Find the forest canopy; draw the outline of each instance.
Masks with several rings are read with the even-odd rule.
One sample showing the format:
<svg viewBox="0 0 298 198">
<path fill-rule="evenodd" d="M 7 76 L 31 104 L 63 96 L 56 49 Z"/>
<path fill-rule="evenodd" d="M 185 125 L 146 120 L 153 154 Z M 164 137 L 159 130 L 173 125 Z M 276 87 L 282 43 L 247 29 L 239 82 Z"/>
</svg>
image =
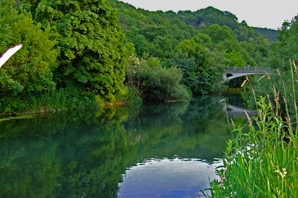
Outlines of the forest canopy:
<svg viewBox="0 0 298 198">
<path fill-rule="evenodd" d="M 273 61 L 271 49 L 276 45 L 276 35 L 277 31 L 250 27 L 244 21 L 239 22 L 237 16 L 227 11 L 221 11 L 212 7 L 195 11 L 164 12 L 160 11 L 150 12 L 116 0 L 88 1 L 21 0 L 3 0 L 0 6 L 1 43 L 0 53 L 4 52 L 10 47 L 22 43 L 24 48 L 6 63 L 0 71 L 0 110 L 1 114 L 59 109 L 82 108 L 98 103 L 113 103 L 130 100 L 136 97 L 143 101 L 148 100 L 159 101 L 187 99 L 197 94 L 206 94 L 214 92 L 219 89 L 224 67 L 231 66 L 266 66 Z M 166 86 L 171 86 L 170 92 L 165 94 L 164 90 Z M 287 33 L 281 33 L 279 38 L 283 39 Z"/>
</svg>

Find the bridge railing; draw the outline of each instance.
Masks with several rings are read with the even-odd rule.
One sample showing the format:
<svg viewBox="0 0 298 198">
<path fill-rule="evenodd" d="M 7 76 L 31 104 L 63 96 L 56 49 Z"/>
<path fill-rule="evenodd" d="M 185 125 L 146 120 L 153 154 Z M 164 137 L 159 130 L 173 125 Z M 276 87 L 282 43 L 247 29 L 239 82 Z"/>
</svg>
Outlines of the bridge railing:
<svg viewBox="0 0 298 198">
<path fill-rule="evenodd" d="M 225 71 L 238 72 L 266 72 L 264 71 L 269 72 L 270 68 L 268 67 L 257 67 L 247 66 L 239 67 L 234 66 L 230 67 L 226 67 L 225 70 Z"/>
</svg>

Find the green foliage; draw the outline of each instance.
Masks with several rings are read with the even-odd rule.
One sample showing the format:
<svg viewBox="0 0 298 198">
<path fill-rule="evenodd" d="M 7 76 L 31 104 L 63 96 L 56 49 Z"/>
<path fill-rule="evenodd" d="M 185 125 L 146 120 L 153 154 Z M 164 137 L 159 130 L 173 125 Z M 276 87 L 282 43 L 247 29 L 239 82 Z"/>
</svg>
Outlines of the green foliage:
<svg viewBox="0 0 298 198">
<path fill-rule="evenodd" d="M 29 98 L 35 97 L 37 95 L 42 95 L 48 92 L 52 92 L 56 85 L 53 79 L 53 72 L 56 67 L 56 63 L 57 51 L 53 49 L 56 42 L 51 40 L 49 30 L 42 31 L 40 25 L 36 25 L 32 20 L 30 15 L 25 12 L 19 13 L 12 8 L 13 1 L 4 1 L 0 6 L 0 23 L 2 27 L 0 30 L 0 54 L 4 53 L 9 48 L 21 43 L 24 46 L 6 62 L 0 69 L 0 110 L 1 114 L 13 113 L 14 114 L 30 110 Z"/>
<path fill-rule="evenodd" d="M 164 63 L 165 66 L 169 68 L 175 66 L 180 69 L 183 73 L 183 77 L 181 81 L 181 83 L 191 90 L 193 94 L 206 94 L 211 91 L 213 91 L 215 87 L 214 86 L 216 81 L 219 80 L 217 70 L 213 67 L 205 67 L 196 63 L 196 59 L 193 57 L 185 53 L 181 52 L 180 53 L 175 56 L 175 57 L 171 59 L 167 59 Z"/>
<path fill-rule="evenodd" d="M 127 84 L 131 87 L 135 88 L 139 96 L 142 96 L 144 100 L 155 101 L 183 100 L 189 99 L 189 95 L 185 87 L 179 84 L 183 76 L 182 71 L 175 67 L 167 68 L 163 67 L 159 59 L 151 57 L 147 58 L 143 58 L 140 62 L 137 57 L 130 57 L 129 63 L 127 70 Z"/>
<path fill-rule="evenodd" d="M 281 116 L 287 116 L 287 111 L 288 111 L 289 115 L 294 116 L 296 111 L 295 108 L 295 104 L 294 106 L 296 100 L 295 95 L 295 93 L 298 93 L 298 88 L 296 85 L 292 86 L 290 85 L 293 85 L 293 78 L 298 79 L 298 73 L 297 68 L 295 64 L 292 64 L 289 68 L 288 70 L 271 70 L 271 73 L 266 76 L 259 81 L 254 83 L 254 88 L 256 96 L 261 97 L 261 96 L 265 96 L 264 94 L 266 93 L 268 97 L 273 98 L 279 102 Z M 250 104 L 253 104 L 253 98 L 250 98 Z M 286 112 L 286 105 L 289 108 Z M 286 101 L 281 98 L 285 97 Z M 274 97 L 278 94 L 278 98 Z M 263 89 L 266 88 L 266 91 Z"/>
<path fill-rule="evenodd" d="M 297 60 L 298 56 L 297 57 L 298 47 L 297 46 L 298 36 L 297 32 L 298 28 L 297 16 L 290 22 L 284 22 L 282 27 L 279 31 L 279 37 L 278 35 L 279 42 L 270 45 L 273 50 L 269 51 L 261 45 L 257 46 L 256 50 L 258 57 L 268 56 L 268 64 L 272 68 L 268 75 L 268 80 L 261 80 L 260 83 L 256 83 L 255 87 L 255 91 L 257 96 L 264 96 L 264 93 L 267 93 L 271 98 L 278 92 L 287 98 L 289 114 L 294 116 L 295 112 L 295 107 L 294 105 L 296 101 L 294 96 L 297 91 L 297 86 L 290 86 L 295 76 L 296 81 L 297 75 L 297 69 L 295 63 L 289 60 Z M 286 115 L 285 107 L 286 105 L 284 101 L 280 99 L 280 104 L 283 110 L 281 111 L 283 115 Z"/>
<path fill-rule="evenodd" d="M 196 35 L 192 38 L 196 41 L 195 42 L 202 44 L 207 44 L 205 45 L 210 44 L 212 43 L 212 39 L 206 34 L 200 33 Z"/>
<path fill-rule="evenodd" d="M 274 41 L 272 42 L 278 41 L 277 36 L 278 38 L 278 31 L 270 29 L 264 28 L 260 28 L 254 27 L 255 32 L 259 33 L 263 35 L 267 38 L 268 38 L 269 41 Z"/>
<path fill-rule="evenodd" d="M 167 59 L 164 63 L 165 67 L 169 68 L 173 66 L 175 66 L 180 69 L 183 73 L 183 77 L 181 81 L 181 83 L 185 85 L 187 88 L 191 89 L 192 93 L 197 94 L 198 88 L 199 90 L 199 85 L 197 71 L 198 73 L 198 67 L 196 63 L 194 58 L 190 58 L 185 54 L 181 52 L 182 53 L 177 54 L 174 58 L 170 59 Z"/>
<path fill-rule="evenodd" d="M 206 34 L 210 36 L 210 37 L 214 43 L 218 43 L 225 40 L 237 40 L 236 37 L 236 36 L 228 26 L 224 26 L 222 27 L 217 24 L 213 24 L 206 30 Z"/>
<path fill-rule="evenodd" d="M 196 43 L 194 39 L 190 40 L 185 40 L 180 43 L 178 47 L 178 50 L 184 52 L 182 53 L 186 53 L 190 58 L 195 58 L 195 60 L 198 66 L 201 67 L 206 67 L 208 64 L 207 53 L 206 49 L 202 44 Z"/>
<path fill-rule="evenodd" d="M 297 130 L 293 129 L 287 122 L 282 121 L 282 117 L 278 116 L 278 112 L 273 111 L 273 107 L 270 99 L 267 103 L 265 96 L 257 102 L 258 108 L 258 117 L 250 119 L 248 115 L 248 121 L 250 124 L 249 130 L 246 134 L 241 127 L 235 128 L 235 132 L 237 132 L 237 137 L 233 140 L 229 141 L 225 154 L 224 165 L 218 168 L 218 173 L 221 177 L 221 181 L 213 181 L 210 188 L 212 197 L 296 197 L 298 193 L 297 149 Z"/>
<path fill-rule="evenodd" d="M 270 41 L 276 41 L 277 32 L 278 31 L 264 28 L 254 28 L 250 27 L 245 23 L 239 23 L 237 17 L 233 14 L 227 11 L 221 11 L 212 7 L 209 7 L 204 9 L 198 10 L 194 12 L 186 11 L 179 11 L 178 13 L 179 19 L 188 25 L 190 25 L 200 30 L 203 29 L 203 30 L 212 25 L 217 24 L 222 27 L 223 26 L 227 26 L 236 34 L 239 41 L 244 41 L 251 42 L 249 41 L 258 42 L 264 40 L 264 37 L 270 39 Z"/>
<path fill-rule="evenodd" d="M 233 51 L 229 53 L 225 53 L 225 55 L 230 61 L 231 59 L 231 64 L 234 66 L 242 66 L 246 65 L 246 64 L 243 59 L 241 52 L 240 52 Z"/>
<path fill-rule="evenodd" d="M 140 97 L 140 86 L 130 93 L 124 85 L 126 62 L 129 56 L 135 53 L 139 58 L 147 54 L 162 61 L 156 65 L 166 65 L 167 68 L 157 67 L 160 74 L 146 66 L 146 77 L 149 82 L 159 79 L 167 79 L 155 82 L 159 85 L 151 83 L 141 85 L 149 91 L 155 86 L 161 87 L 159 91 L 151 91 L 146 94 L 153 94 L 152 98 L 160 100 L 184 97 L 186 93 L 184 88 L 173 83 L 181 81 L 187 87 L 188 91 L 197 94 L 205 94 L 215 90 L 220 82 L 220 73 L 224 66 L 263 65 L 269 55 L 268 46 L 268 40 L 259 34 L 246 24 L 238 23 L 236 16 L 229 12 L 223 12 L 211 7 L 193 12 L 189 11 L 171 12 L 151 12 L 133 7 L 117 0 L 85 1 L 24 0 L 13 2 L 8 6 L 6 0 L 2 6 L 7 8 L 1 10 L 3 16 L 0 20 L 2 24 L 15 24 L 10 27 L 6 26 L 2 29 L 3 33 L 0 37 L 4 38 L 0 49 L 0 53 L 15 44 L 9 41 L 20 41 L 11 32 L 24 32 L 18 34 L 24 46 L 22 50 L 24 54 L 18 53 L 6 65 L 5 72 L 0 73 L 0 94 L 6 97 L 18 96 L 21 101 L 32 94 L 42 95 L 46 91 L 55 89 L 59 94 L 59 89 L 68 90 L 72 96 L 79 95 L 97 95 L 97 101 L 113 102 L 126 100 L 133 93 Z M 22 111 L 29 108 L 17 104 L 10 108 L 13 112 L 20 107 Z M 163 90 L 167 90 L 172 93 L 162 97 Z M 182 80 L 178 71 L 176 66 L 182 70 Z M 26 61 L 13 63 L 13 59 Z M 17 69 L 12 70 L 8 67 L 10 64 Z M 25 26 L 19 25 L 20 21 L 24 21 Z M 19 13 L 12 9 L 12 3 L 14 8 L 18 9 Z M 179 56 L 182 51 L 186 56 Z M 12 22 L 18 18 L 23 18 L 18 21 Z M 9 20 L 9 16 L 13 16 L 13 20 Z M 174 86 L 173 90 L 166 88 Z M 170 83 L 163 86 L 162 83 Z M 174 93 L 179 93 L 176 97 Z"/>
<path fill-rule="evenodd" d="M 93 94 L 89 92 L 86 92 L 83 94 L 75 90 L 70 90 L 62 88 L 58 90 L 48 90 L 41 93 L 37 93 L 33 95 L 28 95 L 24 98 L 16 97 L 13 98 L 5 97 L 0 100 L 0 111 L 2 116 L 23 114 L 43 112 L 52 112 L 64 110 L 90 108 L 97 107 L 98 105 Z"/>
<path fill-rule="evenodd" d="M 0 96 L 2 100 L 5 97 L 23 97 L 27 94 L 37 93 L 54 88 L 55 84 L 52 73 L 56 66 L 56 61 L 57 51 L 53 50 L 55 42 L 50 40 L 50 38 L 48 30 L 44 31 L 40 30 L 40 25 L 35 25 L 31 19 L 29 14 L 25 12 L 18 14 L 18 12 L 12 8 L 12 2 L 4 1 L 0 6 L 0 23 L 2 28 L 0 28 L 0 54 L 4 53 L 7 49 L 21 43 L 24 46 L 2 66 L 0 70 Z"/>
<path fill-rule="evenodd" d="M 36 1 L 24 0 L 16 2 L 7 0 L 0 4 L 1 26 L 0 33 L 0 54 L 4 53 L 7 49 L 17 44 L 23 44 L 22 49 L 11 58 L 0 70 L 0 112 L 5 114 L 12 113 L 44 111 L 55 109 L 81 108 L 89 105 L 96 95 L 106 102 L 112 102 L 124 100 L 128 91 L 124 85 L 125 75 L 126 57 L 133 52 L 133 47 L 128 43 L 124 45 L 124 35 L 121 28 L 118 24 L 114 9 L 110 7 L 109 1 L 69 1 L 65 2 L 57 1 Z M 52 96 L 57 97 L 55 101 L 48 99 Z M 60 94 L 65 93 L 65 97 Z"/>
<path fill-rule="evenodd" d="M 278 197 L 298 197 L 298 179 L 297 163 L 298 155 L 297 151 L 298 135 L 298 129 L 297 125 L 298 115 L 298 111 L 296 103 L 296 91 L 297 93 L 296 83 L 298 75 L 295 63 L 286 77 L 291 80 L 284 80 L 278 69 L 277 71 L 281 84 L 277 83 L 276 78 L 271 75 L 266 74 L 271 86 L 267 86 L 267 89 L 272 86 L 272 93 L 269 91 L 267 97 L 261 97 L 256 101 L 256 94 L 253 88 L 253 95 L 256 102 L 257 116 L 251 119 L 247 113 L 249 128 L 249 132 L 244 132 L 242 127 L 234 128 L 237 133 L 237 137 L 233 140 L 229 140 L 225 154 L 224 163 L 223 167 L 218 167 L 218 173 L 221 177 L 221 181 L 215 181 L 211 182 L 211 195 L 214 197 Z M 289 82 L 289 86 L 285 86 L 285 82 Z M 290 95 L 288 87 L 292 89 Z M 277 89 L 281 87 L 281 92 Z M 250 83 L 249 79 L 246 80 Z"/>
<path fill-rule="evenodd" d="M 103 99 L 107 101 L 114 101 L 121 100 L 127 91 L 123 84 L 125 76 L 125 58 L 123 41 L 124 37 L 121 27 L 117 23 L 118 18 L 115 15 L 115 10 L 111 8 L 109 1 L 78 1 L 74 0 L 65 2 L 59 1 L 36 1 L 32 2 L 24 0 L 24 9 L 30 9 L 36 21 L 50 25 L 53 32 L 58 42 L 56 46 L 60 51 L 58 59 L 59 66 L 55 73 L 55 79 L 60 87 L 66 87 L 70 89 L 77 89 L 82 92 L 89 91 L 99 95 Z"/>
<path fill-rule="evenodd" d="M 111 0 L 112 6 L 118 9 L 119 22 L 125 31 L 128 40 L 134 44 L 135 48 L 136 56 L 140 58 L 145 54 L 158 58 L 168 67 L 170 62 L 176 64 L 183 72 L 183 78 L 182 82 L 195 93 L 203 94 L 213 91 L 217 85 L 213 83 L 221 80 L 218 73 L 222 72 L 223 68 L 229 66 L 239 66 L 252 65 L 263 66 L 266 62 L 268 55 L 268 39 L 254 31 L 254 29 L 245 24 L 238 23 L 237 17 L 229 12 L 223 12 L 211 7 L 194 12 L 188 11 L 179 11 L 177 14 L 171 11 L 165 12 L 160 11 L 154 12 L 150 12 L 142 9 L 138 9 L 128 4 L 119 1 Z M 188 66 L 180 66 L 186 59 L 178 54 L 181 52 L 185 53 L 188 59 L 195 59 L 196 64 L 196 68 L 193 67 L 186 69 Z M 186 82 L 186 78 L 189 78 L 189 82 Z M 184 74 L 187 70 L 189 74 Z"/>
<path fill-rule="evenodd" d="M 271 65 L 276 68 L 287 70 L 289 64 L 289 60 L 298 60 L 298 54 L 297 56 L 298 48 L 298 44 L 297 46 L 298 38 L 298 25 L 297 16 L 290 22 L 284 22 L 282 27 L 279 31 L 279 37 L 278 35 L 279 42 L 275 44 L 272 45 L 273 51 L 271 56 L 270 57 L 270 65 Z"/>
</svg>

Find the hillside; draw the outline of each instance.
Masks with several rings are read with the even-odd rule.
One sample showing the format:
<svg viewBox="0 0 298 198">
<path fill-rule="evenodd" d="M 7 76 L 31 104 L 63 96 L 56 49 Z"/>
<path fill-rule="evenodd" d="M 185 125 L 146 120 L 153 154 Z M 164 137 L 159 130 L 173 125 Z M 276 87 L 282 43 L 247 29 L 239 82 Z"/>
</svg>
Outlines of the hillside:
<svg viewBox="0 0 298 198">
<path fill-rule="evenodd" d="M 278 41 L 277 37 L 278 35 L 278 31 L 276 30 L 264 28 L 253 27 L 255 31 L 256 32 L 261 34 L 267 38 L 270 40 L 268 41 Z"/>
<path fill-rule="evenodd" d="M 222 11 L 217 9 L 213 7 L 207 7 L 207 8 L 198 10 L 194 12 L 190 11 L 180 11 L 176 13 L 172 11 L 162 12 L 163 11 L 152 12 L 141 9 L 137 9 L 133 6 L 123 2 L 115 0 L 110 0 L 112 4 L 120 13 L 120 22 L 124 29 L 125 30 L 132 26 L 136 26 L 149 22 L 152 24 L 162 24 L 169 23 L 173 25 L 177 25 L 183 29 L 189 29 L 184 27 L 188 25 L 198 30 L 201 30 L 214 24 L 217 24 L 221 26 L 225 25 L 231 28 L 234 33 L 236 34 L 239 41 L 247 41 L 251 38 L 254 39 L 258 39 L 260 33 L 261 34 L 270 41 L 276 41 L 277 34 L 277 30 L 275 30 L 264 28 L 251 27 L 247 26 L 246 21 L 239 22 L 237 16 L 227 11 Z M 128 16 L 135 18 L 132 25 L 127 23 L 131 21 L 128 19 L 124 19 Z M 150 18 L 155 18 L 151 21 Z"/>
<path fill-rule="evenodd" d="M 142 62 L 145 68 L 148 69 L 157 65 L 161 65 L 166 68 L 177 68 L 181 70 L 183 74 L 181 82 L 195 94 L 205 94 L 215 90 L 221 78 L 221 71 L 228 66 L 266 66 L 269 54 L 270 40 L 260 33 L 256 32 L 253 27 L 249 27 L 244 20 L 240 24 L 237 17 L 233 14 L 229 12 L 210 7 L 193 12 L 189 11 L 180 11 L 177 13 L 170 11 L 165 12 L 161 11 L 152 12 L 142 9 L 137 9 L 133 6 L 117 0 L 110 0 L 112 7 L 117 9 L 118 23 L 121 25 L 126 37 L 126 44 L 131 46 L 135 56 L 141 60 L 152 58 L 149 62 Z M 135 72 L 136 66 L 131 65 L 131 72 Z M 155 89 L 155 85 L 151 85 L 150 89 Z M 139 76 L 135 76 L 135 80 L 139 80 Z M 161 74 L 157 73 L 153 74 L 157 76 Z"/>
<path fill-rule="evenodd" d="M 118 10 L 119 23 L 125 33 L 127 42 L 133 43 L 137 56 L 141 57 L 145 54 L 159 58 L 162 60 L 171 59 L 176 56 L 181 49 L 182 42 L 186 42 L 193 40 L 201 45 L 202 54 L 206 53 L 207 65 L 219 66 L 238 65 L 265 65 L 268 54 L 270 40 L 273 41 L 272 36 L 267 38 L 263 35 L 269 35 L 267 32 L 275 33 L 277 31 L 271 30 L 267 30 L 258 28 L 256 32 L 253 27 L 248 27 L 245 21 L 239 23 L 237 17 L 231 13 L 226 11 L 221 11 L 215 8 L 211 7 L 194 12 L 188 11 L 180 11 L 177 13 L 170 11 L 164 12 L 160 11 L 152 12 L 142 9 L 137 9 L 133 6 L 117 0 L 110 0 L 112 6 Z M 184 49 L 184 52 L 188 50 Z"/>
<path fill-rule="evenodd" d="M 197 29 L 201 29 L 207 26 L 207 27 L 211 25 L 216 24 L 223 26 L 225 25 L 231 28 L 236 35 L 239 41 L 246 41 L 250 38 L 256 38 L 258 35 L 260 33 L 270 41 L 276 41 L 277 31 L 275 30 L 264 28 L 259 28 L 251 27 L 247 26 L 246 21 L 239 22 L 237 17 L 233 14 L 227 11 L 221 11 L 217 9 L 212 7 L 207 8 L 198 10 L 196 12 L 186 11 L 179 11 L 178 14 L 179 18 L 185 22 L 185 23 L 197 28 Z"/>
</svg>

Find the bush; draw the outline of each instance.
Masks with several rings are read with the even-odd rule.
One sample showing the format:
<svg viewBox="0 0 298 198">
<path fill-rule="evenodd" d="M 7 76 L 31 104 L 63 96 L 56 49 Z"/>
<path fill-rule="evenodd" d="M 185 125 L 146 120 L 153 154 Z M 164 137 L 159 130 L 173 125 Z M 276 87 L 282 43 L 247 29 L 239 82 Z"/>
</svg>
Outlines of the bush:
<svg viewBox="0 0 298 198">
<path fill-rule="evenodd" d="M 190 98 L 186 88 L 182 85 L 180 83 L 183 75 L 181 70 L 180 70 L 175 67 L 168 68 L 162 67 L 161 62 L 156 58 L 150 57 L 150 58 L 139 61 L 139 59 L 135 57 L 130 57 L 129 64 L 127 71 L 127 86 L 134 87 L 138 90 L 136 91 L 144 100 L 155 101 L 183 100 L 186 100 Z"/>
</svg>

